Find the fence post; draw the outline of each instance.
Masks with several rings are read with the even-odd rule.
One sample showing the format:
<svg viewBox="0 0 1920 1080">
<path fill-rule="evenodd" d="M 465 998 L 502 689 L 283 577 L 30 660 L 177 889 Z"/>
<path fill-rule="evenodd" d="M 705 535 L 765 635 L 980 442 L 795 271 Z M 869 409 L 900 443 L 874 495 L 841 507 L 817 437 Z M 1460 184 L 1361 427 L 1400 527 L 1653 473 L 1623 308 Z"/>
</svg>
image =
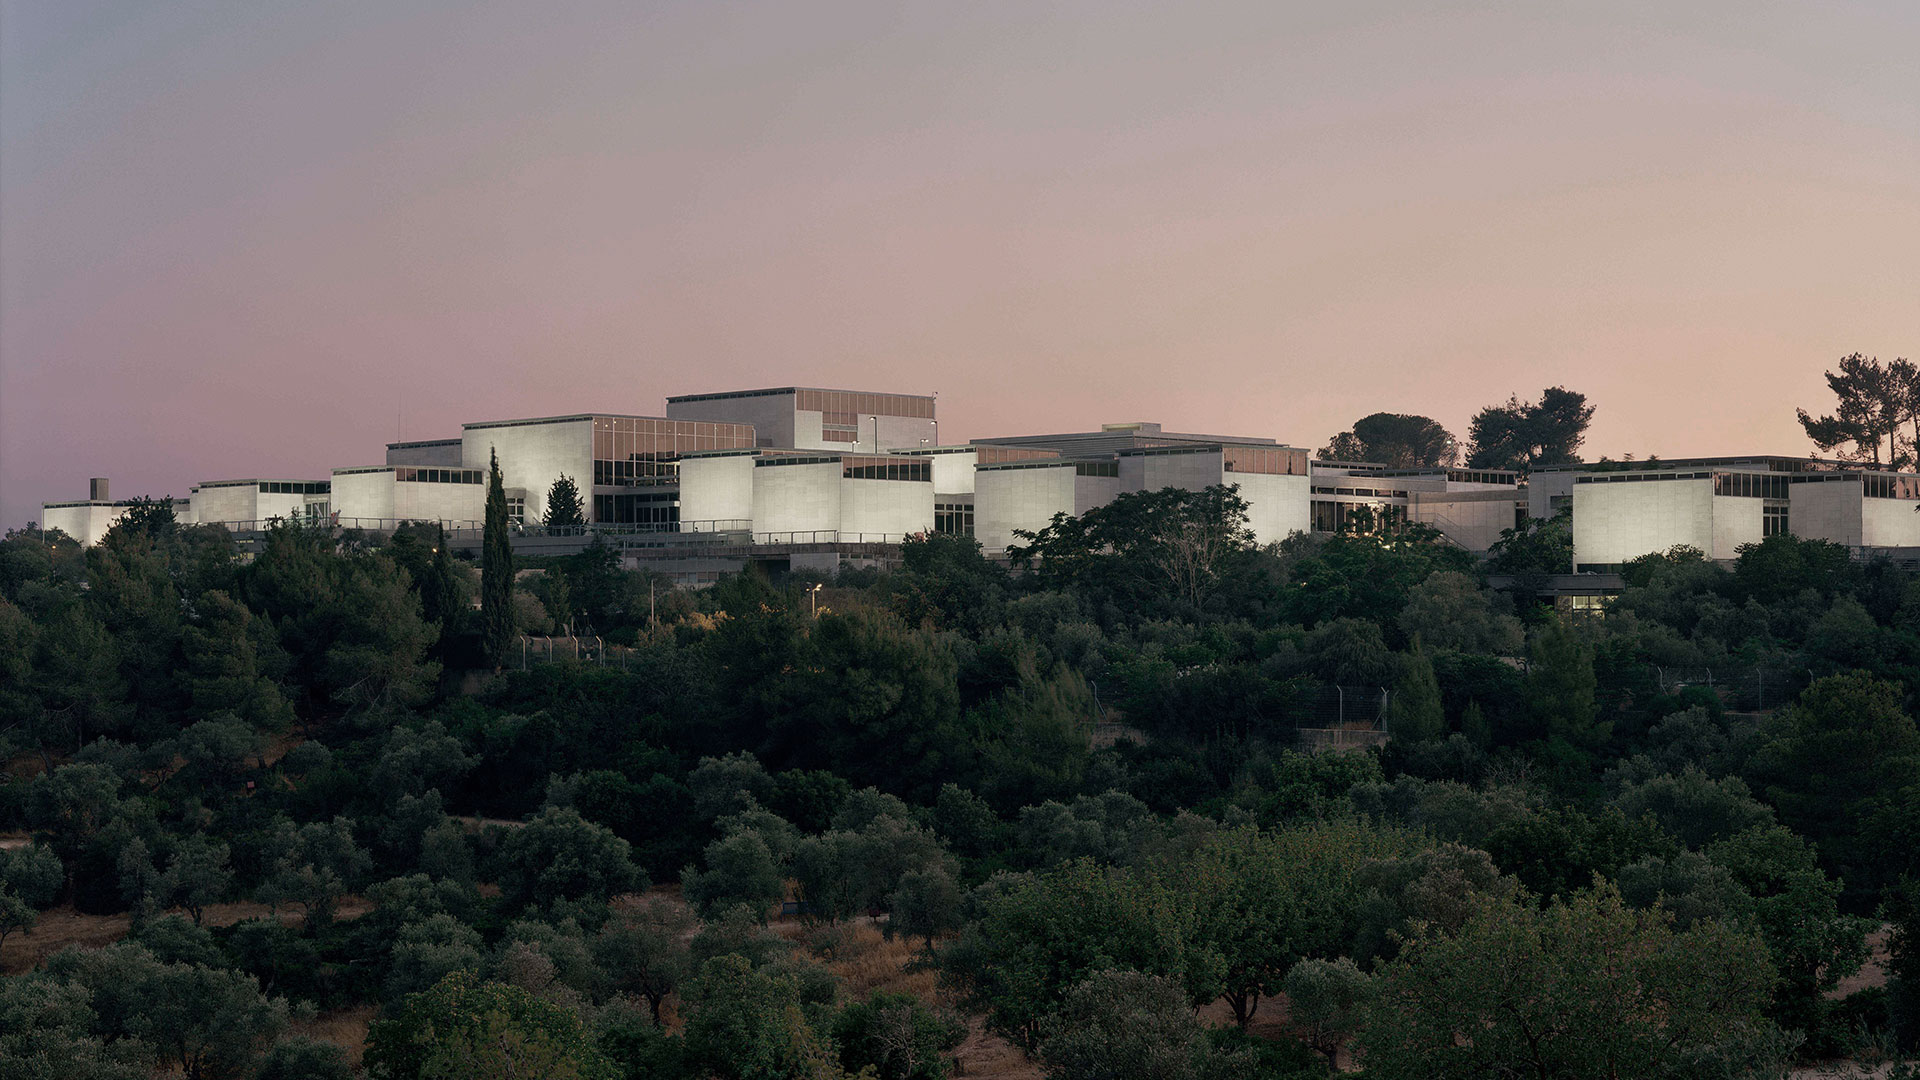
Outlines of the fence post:
<svg viewBox="0 0 1920 1080">
<path fill-rule="evenodd" d="M 1344 726 L 1344 688 L 1336 683 L 1335 686 L 1337 697 L 1337 704 L 1336 727 Z"/>
</svg>

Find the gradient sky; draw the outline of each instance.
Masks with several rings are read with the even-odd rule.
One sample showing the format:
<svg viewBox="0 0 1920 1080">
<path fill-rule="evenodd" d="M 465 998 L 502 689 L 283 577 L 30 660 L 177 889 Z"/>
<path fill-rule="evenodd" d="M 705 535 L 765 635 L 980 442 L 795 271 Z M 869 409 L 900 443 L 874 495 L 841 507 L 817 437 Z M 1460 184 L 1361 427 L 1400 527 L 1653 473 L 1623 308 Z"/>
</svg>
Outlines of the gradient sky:
<svg viewBox="0 0 1920 1080">
<path fill-rule="evenodd" d="M 181 493 L 205 478 L 308 477 L 381 460 L 385 441 L 458 435 L 460 421 L 595 410 L 658 415 L 665 394 L 792 384 L 938 393 L 943 441 L 1138 419 L 1314 446 L 1374 410 L 1428 413 L 1462 436 L 1477 407 L 1565 383 L 1598 407 L 1586 454 L 1808 453 L 1792 409 L 1829 405 L 1820 372 L 1846 353 L 1920 355 L 1920 3 L 1702 3 L 921 3 L 233 3 L 0 0 L 0 524 L 15 527 L 106 474 L 118 495 Z"/>
</svg>

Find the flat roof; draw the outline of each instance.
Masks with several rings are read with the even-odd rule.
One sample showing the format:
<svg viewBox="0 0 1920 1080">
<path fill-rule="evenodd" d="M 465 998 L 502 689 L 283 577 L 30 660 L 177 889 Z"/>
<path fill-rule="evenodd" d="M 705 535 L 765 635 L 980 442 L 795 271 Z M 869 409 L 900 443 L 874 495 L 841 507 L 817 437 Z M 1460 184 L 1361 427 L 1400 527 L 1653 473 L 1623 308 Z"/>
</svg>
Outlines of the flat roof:
<svg viewBox="0 0 1920 1080">
<path fill-rule="evenodd" d="M 665 400 L 669 404 L 754 397 L 791 395 L 803 390 L 821 392 L 870 394 L 916 398 L 932 401 L 935 396 L 928 394 L 915 394 L 876 390 L 862 390 L 805 386 L 781 387 L 668 396 Z"/>
<path fill-rule="evenodd" d="M 1541 466 L 1529 471 L 1541 473 L 1570 472 L 1653 471 L 1677 468 L 1709 468 L 1742 465 L 1790 465 L 1795 467 L 1769 470 L 1784 472 L 1807 471 L 1893 471 L 1873 464 L 1802 456 L 1758 454 L 1729 456 L 1661 458 L 1657 456 L 1639 460 L 1581 462 Z"/>
<path fill-rule="evenodd" d="M 447 438 L 445 439 L 422 440 L 386 443 L 388 450 L 441 446 L 460 445 L 463 441 L 459 438 Z"/>
</svg>

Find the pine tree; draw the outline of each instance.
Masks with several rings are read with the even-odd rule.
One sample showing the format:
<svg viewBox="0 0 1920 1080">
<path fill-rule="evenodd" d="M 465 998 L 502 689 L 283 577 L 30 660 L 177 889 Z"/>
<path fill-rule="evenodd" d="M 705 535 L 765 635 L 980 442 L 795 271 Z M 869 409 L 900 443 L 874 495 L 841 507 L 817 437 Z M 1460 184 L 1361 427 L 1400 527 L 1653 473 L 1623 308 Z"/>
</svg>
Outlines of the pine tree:
<svg viewBox="0 0 1920 1080">
<path fill-rule="evenodd" d="M 1604 741 L 1611 733 L 1611 724 L 1596 723 L 1596 679 L 1592 652 L 1563 619 L 1552 619 L 1540 631 L 1533 641 L 1526 692 L 1535 720 L 1549 736 L 1559 735 L 1576 746 L 1594 746 Z"/>
<path fill-rule="evenodd" d="M 553 483 L 548 493 L 543 521 L 544 526 L 550 531 L 582 529 L 586 524 L 583 505 L 577 485 L 571 477 L 561 474 Z"/>
<path fill-rule="evenodd" d="M 1417 634 L 1410 652 L 1403 657 L 1389 712 L 1388 731 L 1397 739 L 1410 742 L 1439 738 L 1445 731 L 1445 721 L 1439 688 L 1432 663 L 1424 652 Z"/>
<path fill-rule="evenodd" d="M 514 636 L 513 589 L 514 574 L 512 553 L 507 530 L 507 503 L 496 453 L 490 453 L 489 483 L 485 511 L 482 558 L 482 643 L 486 656 L 497 667 L 503 663 Z"/>
</svg>

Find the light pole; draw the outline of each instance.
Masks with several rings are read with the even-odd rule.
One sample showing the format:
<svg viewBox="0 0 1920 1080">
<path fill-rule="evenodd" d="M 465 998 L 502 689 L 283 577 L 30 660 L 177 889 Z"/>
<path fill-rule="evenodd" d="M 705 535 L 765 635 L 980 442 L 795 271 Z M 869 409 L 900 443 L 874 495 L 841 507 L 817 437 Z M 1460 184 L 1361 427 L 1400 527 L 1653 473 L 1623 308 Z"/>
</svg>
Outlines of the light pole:
<svg viewBox="0 0 1920 1080">
<path fill-rule="evenodd" d="M 825 583 L 815 583 L 808 588 L 810 599 L 810 613 L 813 618 L 817 619 L 817 597 L 819 592 L 823 587 Z"/>
<path fill-rule="evenodd" d="M 939 446 L 938 427 L 938 423 L 937 418 L 928 421 L 932 427 L 933 435 L 933 445 Z"/>
<path fill-rule="evenodd" d="M 881 452 L 878 436 L 878 419 L 877 415 L 868 417 L 873 424 L 874 440 L 874 452 L 877 453 Z"/>
</svg>

